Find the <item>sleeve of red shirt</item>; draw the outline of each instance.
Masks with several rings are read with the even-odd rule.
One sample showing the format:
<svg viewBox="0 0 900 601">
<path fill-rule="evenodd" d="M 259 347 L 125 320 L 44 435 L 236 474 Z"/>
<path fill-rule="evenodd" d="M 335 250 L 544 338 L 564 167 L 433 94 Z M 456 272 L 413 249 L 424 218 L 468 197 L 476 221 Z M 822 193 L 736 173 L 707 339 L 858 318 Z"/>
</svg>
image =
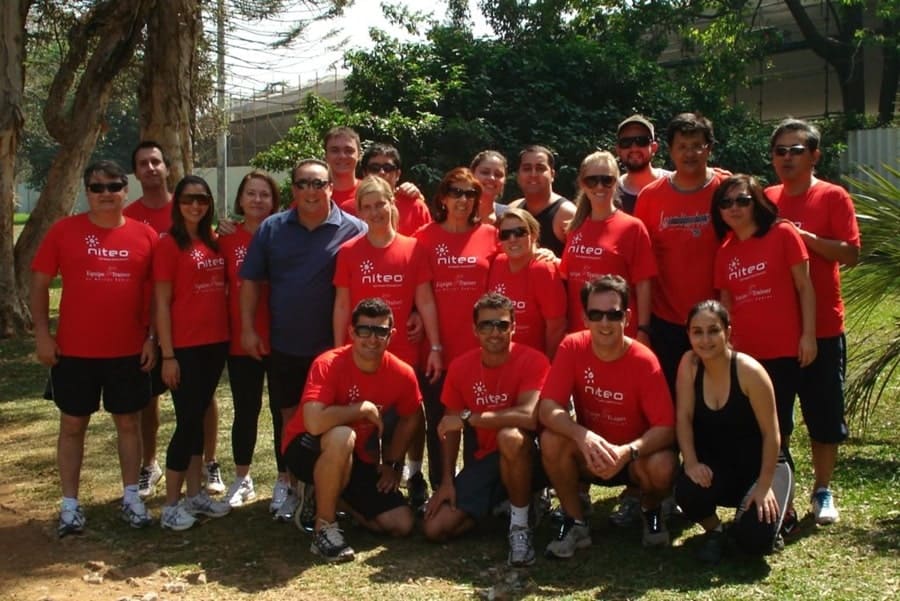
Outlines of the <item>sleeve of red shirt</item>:
<svg viewBox="0 0 900 601">
<path fill-rule="evenodd" d="M 333 404 L 336 396 L 335 378 L 339 377 L 338 370 L 334 369 L 333 356 L 330 352 L 316 358 L 311 366 L 301 398 L 301 403 L 318 402 L 328 405 Z"/>
<path fill-rule="evenodd" d="M 779 229 L 783 232 L 782 237 L 782 243 L 784 247 L 785 258 L 787 259 L 788 265 L 793 266 L 809 260 L 808 252 L 802 239 L 794 227 L 788 224 L 779 224 Z"/>
<path fill-rule="evenodd" d="M 847 191 L 842 188 L 838 188 L 837 198 L 828 208 L 830 221 L 833 229 L 836 233 L 836 238 L 858 248 L 861 246 L 861 242 L 859 228 L 852 200 Z"/>
<path fill-rule="evenodd" d="M 432 281 L 433 277 L 431 270 L 431 266 L 428 260 L 428 257 L 424 248 L 420 242 L 416 239 L 416 243 L 413 248 L 412 261 L 412 266 L 416 285 L 426 282 Z"/>
<path fill-rule="evenodd" d="M 571 343 L 571 337 L 566 337 L 560 345 L 555 356 L 540 395 L 540 399 L 549 399 L 561 406 L 566 407 L 573 390 L 573 349 Z"/>
<path fill-rule="evenodd" d="M 397 359 L 397 364 L 399 364 L 402 371 L 401 389 L 397 406 L 397 414 L 402 417 L 411 415 L 419 411 L 422 401 L 422 397 L 414 371 Z"/>
<path fill-rule="evenodd" d="M 642 190 L 637 197 L 634 209 L 634 216 L 644 223 L 646 229 L 652 240 L 652 225 L 650 220 L 652 209 L 650 205 L 651 201 L 647 195 L 646 190 Z"/>
<path fill-rule="evenodd" d="M 640 282 L 656 276 L 658 272 L 656 262 L 648 232 L 643 222 L 639 220 L 634 243 L 632 262 L 632 276 L 634 282 Z"/>
<path fill-rule="evenodd" d="M 567 258 L 569 253 L 567 252 L 569 247 L 572 232 L 566 232 L 566 241 L 564 245 L 563 251 L 560 262 L 558 266 L 558 270 L 561 278 L 564 279 L 568 279 L 568 262 Z"/>
<path fill-rule="evenodd" d="M 461 411 L 466 407 L 462 390 L 465 368 L 465 366 L 458 358 L 450 364 L 441 394 L 441 401 L 444 406 L 453 411 Z"/>
<path fill-rule="evenodd" d="M 50 229 L 39 246 L 37 251 L 32 261 L 31 270 L 49 275 L 54 278 L 59 270 L 59 252 L 58 245 L 60 238 L 60 222 L 56 222 Z"/>
<path fill-rule="evenodd" d="M 558 268 L 551 263 L 538 263 L 539 267 L 534 271 L 536 296 L 541 315 L 546 319 L 554 319 L 567 316 L 567 300 L 566 291 Z"/>
<path fill-rule="evenodd" d="M 724 290 L 726 282 L 725 273 L 724 256 L 725 250 L 724 245 L 722 245 L 717 249 L 714 261 L 714 271 L 713 269 L 714 279 L 713 283 L 716 290 Z"/>
<path fill-rule="evenodd" d="M 180 250 L 174 240 L 171 236 L 166 236 L 159 241 L 153 257 L 153 280 L 170 282 L 174 281 L 177 268 L 177 261 Z"/>
<path fill-rule="evenodd" d="M 675 425 L 675 413 L 674 406 L 668 386 L 658 361 L 648 348 L 647 355 L 642 358 L 646 365 L 652 366 L 650 372 L 640 377 L 642 384 L 640 391 L 641 397 L 640 401 L 643 412 L 650 426 L 654 427 L 658 426 L 671 427 Z"/>
<path fill-rule="evenodd" d="M 342 245 L 337 254 L 336 261 L 335 274 L 333 278 L 333 283 L 335 287 L 342 287 L 349 288 L 351 283 L 351 260 L 349 256 L 350 252 L 347 242 Z"/>
</svg>

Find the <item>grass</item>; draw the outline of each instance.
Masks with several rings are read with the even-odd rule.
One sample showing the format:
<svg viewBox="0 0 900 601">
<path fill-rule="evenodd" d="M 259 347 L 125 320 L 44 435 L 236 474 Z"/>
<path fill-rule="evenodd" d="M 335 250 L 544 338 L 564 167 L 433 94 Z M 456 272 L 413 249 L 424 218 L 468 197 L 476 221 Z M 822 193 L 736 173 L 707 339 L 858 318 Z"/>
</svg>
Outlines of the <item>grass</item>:
<svg viewBox="0 0 900 601">
<path fill-rule="evenodd" d="M 308 551 L 309 537 L 290 525 L 273 523 L 266 508 L 275 470 L 271 449 L 271 425 L 264 409 L 253 472 L 260 498 L 254 504 L 183 533 L 164 532 L 157 526 L 145 531 L 132 531 L 118 520 L 117 507 L 120 489 L 114 430 L 107 415 L 97 414 L 90 427 L 80 496 L 90 522 L 85 536 L 58 542 L 53 537 L 59 493 L 54 457 L 58 415 L 52 403 L 40 399 L 47 371 L 32 360 L 32 340 L 0 340 L 0 443 L 4 451 L 0 458 L 0 508 L 12 510 L 45 532 L 48 548 L 65 545 L 75 566 L 90 558 L 101 556 L 108 564 L 140 574 L 163 569 L 175 575 L 204 569 L 209 582 L 191 596 L 229 600 L 292 598 L 339 599 L 470 599 L 491 590 L 508 598 L 697 600 L 766 599 L 896 599 L 900 588 L 900 507 L 895 500 L 900 481 L 900 417 L 896 381 L 891 384 L 892 393 L 876 408 L 864 438 L 854 437 L 843 446 L 834 484 L 842 522 L 823 529 L 804 518 L 799 536 L 781 553 L 760 559 L 735 557 L 714 568 L 701 567 L 692 556 L 700 529 L 675 519 L 670 525 L 674 543 L 670 549 L 642 549 L 639 529 L 620 530 L 607 527 L 605 516 L 613 507 L 618 490 L 594 488 L 593 545 L 565 563 L 541 559 L 527 571 L 506 568 L 505 524 L 492 520 L 464 539 L 441 545 L 427 543 L 419 533 L 407 540 L 386 540 L 346 524 L 346 534 L 357 552 L 357 561 L 339 566 L 323 565 Z M 812 478 L 808 442 L 801 426 L 793 442 L 798 465 L 798 508 L 803 514 Z M 231 395 L 224 377 L 218 392 L 220 412 L 219 454 L 227 481 L 231 474 L 229 434 Z M 0 565 L 0 598 L 15 594 L 16 587 L 41 577 L 50 562 L 40 555 L 25 573 L 10 574 Z M 871 318 L 864 331 L 886 330 L 897 305 L 892 302 Z M 164 396 L 160 447 L 163 454 L 174 422 L 170 399 Z M 536 547 L 542 550 L 553 534 L 549 522 L 536 531 Z M 158 517 L 162 500 L 159 493 L 148 505 Z"/>
</svg>

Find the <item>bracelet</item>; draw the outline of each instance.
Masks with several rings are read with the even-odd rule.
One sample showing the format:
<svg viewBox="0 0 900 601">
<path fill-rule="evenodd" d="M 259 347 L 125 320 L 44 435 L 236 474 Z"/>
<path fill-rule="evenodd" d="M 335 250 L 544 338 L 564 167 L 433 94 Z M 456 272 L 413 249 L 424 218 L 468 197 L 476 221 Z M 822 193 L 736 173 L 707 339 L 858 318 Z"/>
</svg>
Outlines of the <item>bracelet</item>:
<svg viewBox="0 0 900 601">
<path fill-rule="evenodd" d="M 174 356 L 162 356 L 161 358 L 163 361 L 168 360 L 176 360 L 176 357 Z"/>
<path fill-rule="evenodd" d="M 396 472 L 402 472 L 404 466 L 403 462 L 399 461 L 389 461 L 385 460 L 383 463 L 384 465 L 389 467 Z"/>
<path fill-rule="evenodd" d="M 442 352 L 444 347 L 440 344 L 435 344 L 430 347 L 431 352 Z"/>
<path fill-rule="evenodd" d="M 157 341 L 157 337 L 155 334 L 151 333 L 149 333 L 147 337 L 147 340 L 152 342 L 156 342 Z"/>
</svg>

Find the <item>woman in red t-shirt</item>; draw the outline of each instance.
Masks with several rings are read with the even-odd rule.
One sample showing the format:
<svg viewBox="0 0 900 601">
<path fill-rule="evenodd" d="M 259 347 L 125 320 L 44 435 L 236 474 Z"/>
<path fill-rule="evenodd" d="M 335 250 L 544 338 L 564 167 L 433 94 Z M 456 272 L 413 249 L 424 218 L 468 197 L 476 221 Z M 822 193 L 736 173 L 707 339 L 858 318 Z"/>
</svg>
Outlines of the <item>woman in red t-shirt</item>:
<svg viewBox="0 0 900 601">
<path fill-rule="evenodd" d="M 162 379 L 171 390 L 176 416 L 176 426 L 167 450 L 166 467 L 166 504 L 162 509 L 161 524 L 164 529 L 183 530 L 192 527 L 198 514 L 221 518 L 231 510 L 228 503 L 212 500 L 201 487 L 201 468 L 204 438 L 203 417 L 217 386 L 225 363 L 229 337 L 225 264 L 212 228 L 212 194 L 207 182 L 198 176 L 188 175 L 176 185 L 172 210 L 172 226 L 168 235 L 160 239 L 154 258 L 155 306 L 162 365 Z M 179 503 L 182 485 L 186 480 L 187 496 Z"/>
<path fill-rule="evenodd" d="M 498 219 L 507 210 L 507 206 L 499 202 L 502 198 L 504 190 L 508 167 L 507 159 L 499 152 L 492 150 L 485 150 L 478 153 L 473 159 L 470 165 L 470 169 L 481 184 L 483 189 L 478 204 L 478 218 L 481 223 L 495 225 Z"/>
</svg>

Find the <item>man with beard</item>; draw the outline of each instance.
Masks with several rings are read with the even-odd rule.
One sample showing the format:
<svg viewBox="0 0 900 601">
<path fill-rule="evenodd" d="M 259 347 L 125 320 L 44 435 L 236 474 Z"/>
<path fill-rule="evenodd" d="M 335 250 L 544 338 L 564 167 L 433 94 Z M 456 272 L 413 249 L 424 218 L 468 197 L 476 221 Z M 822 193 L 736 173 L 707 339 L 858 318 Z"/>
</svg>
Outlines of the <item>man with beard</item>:
<svg viewBox="0 0 900 601">
<path fill-rule="evenodd" d="M 672 173 L 665 169 L 652 167 L 651 161 L 658 149 L 658 143 L 655 138 L 655 130 L 653 124 L 645 117 L 639 114 L 635 114 L 620 122 L 617 131 L 617 156 L 625 172 L 620 176 L 618 189 L 620 206 L 627 214 L 633 214 L 638 194 L 646 186 L 654 181 Z"/>
</svg>

